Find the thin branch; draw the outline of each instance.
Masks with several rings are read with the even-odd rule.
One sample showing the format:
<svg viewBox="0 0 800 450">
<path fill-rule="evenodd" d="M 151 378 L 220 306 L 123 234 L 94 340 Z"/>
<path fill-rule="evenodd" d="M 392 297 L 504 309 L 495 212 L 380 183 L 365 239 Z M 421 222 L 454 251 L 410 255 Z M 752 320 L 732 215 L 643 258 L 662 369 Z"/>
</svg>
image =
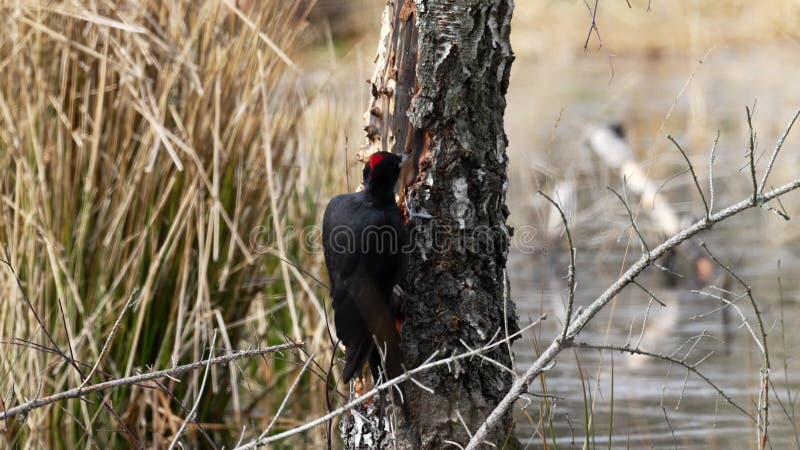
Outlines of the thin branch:
<svg viewBox="0 0 800 450">
<path fill-rule="evenodd" d="M 294 343 L 284 344 L 263 348 L 236 352 L 226 355 L 195 362 L 168 369 L 140 374 L 118 379 L 111 380 L 84 387 L 75 388 L 45 397 L 32 400 L 8 409 L 0 415 L 0 420 L 26 413 L 56 402 L 69 399 L 82 397 L 89 393 L 94 393 L 123 386 L 131 385 L 160 378 L 175 376 L 204 367 L 208 364 L 215 365 L 225 364 L 234 361 L 290 349 L 301 348 L 305 343 Z"/>
<path fill-rule="evenodd" d="M 575 258 L 576 250 L 573 243 L 571 234 L 565 213 L 558 203 L 540 190 L 537 192 L 550 202 L 557 210 L 560 215 L 565 231 L 569 247 L 570 261 L 568 271 L 568 305 L 565 323 L 562 334 L 562 340 L 566 340 L 566 334 L 572 318 L 575 295 L 575 289 L 576 285 L 575 280 Z"/>
<path fill-rule="evenodd" d="M 504 371 L 509 372 L 513 378 L 517 374 L 510 368 L 504 365 L 498 361 L 494 359 L 490 358 L 485 355 L 479 353 L 477 356 L 482 359 Z M 469 346 L 463 339 L 459 339 L 460 343 L 464 346 L 467 351 L 473 351 L 474 349 Z M 434 393 L 431 388 L 424 387 L 423 389 L 430 392 L 430 393 Z M 422 384 L 412 379 L 419 387 Z"/>
<path fill-rule="evenodd" d="M 575 342 L 567 345 L 575 348 L 596 350 L 603 351 L 617 351 L 630 354 L 646 356 L 680 366 L 697 376 L 705 382 L 721 396 L 732 406 L 744 414 L 754 422 L 758 421 L 754 416 L 738 404 L 709 378 L 697 369 L 698 365 L 708 357 L 703 358 L 695 364 L 686 363 L 684 359 L 680 359 L 667 355 L 647 351 L 636 348 L 615 346 L 613 345 L 598 345 L 582 342 Z"/>
<path fill-rule="evenodd" d="M 708 207 L 709 213 L 713 212 L 714 202 L 715 196 L 713 178 L 713 169 L 715 161 L 717 145 L 720 137 L 720 130 L 717 130 L 717 134 L 714 141 L 710 152 L 709 161 L 709 203 Z"/>
<path fill-rule="evenodd" d="M 648 303 L 643 319 L 641 330 L 638 338 L 634 348 L 639 348 L 643 339 L 646 328 L 648 316 L 650 311 L 652 307 L 653 301 L 656 297 L 652 297 Z M 633 324 L 632 322 L 631 329 L 632 329 Z"/>
<path fill-rule="evenodd" d="M 316 356 L 312 354 L 306 361 L 292 384 L 285 395 L 284 398 L 275 414 L 265 430 L 259 435 L 259 439 L 264 438 L 269 432 L 275 424 L 283 411 L 290 397 L 303 375 L 308 370 L 309 366 Z"/>
<path fill-rule="evenodd" d="M 730 306 L 734 306 L 737 302 L 746 297 L 746 294 L 743 294 L 730 301 L 722 297 L 707 293 L 703 291 L 695 290 L 689 291 L 696 294 L 708 296 L 719 300 L 724 304 L 707 312 L 699 314 L 689 317 L 689 320 L 692 321 L 704 318 L 710 315 L 723 310 Z M 756 337 L 756 343 L 758 340 Z"/>
<path fill-rule="evenodd" d="M 787 221 L 792 220 L 786 211 L 786 209 L 780 199 L 776 199 L 778 204 L 781 209 L 780 210 L 776 209 L 765 203 L 761 205 L 761 207 L 777 215 Z"/>
<path fill-rule="evenodd" d="M 691 161 L 686 153 L 674 138 L 670 135 L 666 136 L 677 148 L 685 160 L 688 166 L 688 168 L 691 174 L 696 188 L 703 202 L 707 217 L 711 214 L 711 210 L 703 192 Z M 713 158 L 713 148 L 712 150 L 712 160 Z M 714 146 L 716 146 L 716 140 Z"/>
<path fill-rule="evenodd" d="M 682 169 L 669 177 L 662 182 L 661 182 L 655 192 L 654 197 L 662 192 L 667 185 L 675 179 L 689 171 L 689 167 Z"/>
<path fill-rule="evenodd" d="M 749 131 L 748 152 L 748 159 L 751 175 L 751 179 L 753 187 L 753 199 L 755 202 L 758 198 L 759 192 L 756 179 L 755 164 L 755 157 L 754 155 L 756 143 L 756 138 L 752 123 L 752 113 L 749 107 L 746 106 L 746 114 Z"/>
<path fill-rule="evenodd" d="M 589 15 L 591 19 L 591 23 L 584 46 L 584 51 L 588 50 L 588 44 L 593 30 L 597 37 L 600 49 L 601 49 L 605 52 L 608 59 L 611 71 L 611 76 L 609 82 L 613 81 L 615 74 L 615 69 L 613 63 L 613 54 L 605 47 L 598 28 L 596 18 L 599 4 L 599 0 L 595 0 L 594 9 L 590 6 L 587 0 L 584 0 L 584 3 L 587 8 Z"/>
<path fill-rule="evenodd" d="M 91 378 L 97 370 L 102 360 L 105 356 L 110 347 L 110 345 L 114 338 L 118 330 L 122 320 L 127 311 L 135 304 L 134 299 L 137 296 L 138 290 L 134 288 L 134 290 L 114 323 L 110 332 L 106 339 L 98 357 L 89 373 L 84 379 L 80 386 L 83 387 L 87 385 Z"/>
<path fill-rule="evenodd" d="M 678 442 L 675 433 L 674 428 L 672 425 L 671 421 L 670 421 L 665 407 L 662 406 L 662 410 L 667 424 L 670 430 L 675 450 L 679 449 L 678 448 Z"/>
<path fill-rule="evenodd" d="M 173 450 L 179 443 L 180 438 L 186 430 L 188 423 L 189 423 L 195 420 L 196 414 L 204 391 L 211 365 L 211 360 L 213 359 L 215 344 L 216 346 L 217 332 L 215 328 L 214 332 L 209 350 L 209 358 L 206 364 L 204 373 L 195 403 L 176 433 L 169 446 L 169 450 Z"/>
<path fill-rule="evenodd" d="M 653 301 L 657 302 L 660 306 L 664 307 L 668 306 L 667 305 L 656 297 L 654 293 L 642 285 L 637 281 L 633 281 L 632 283 L 638 287 L 648 295 Z"/>
<path fill-rule="evenodd" d="M 172 391 L 168 389 L 165 385 L 155 378 L 154 380 L 151 380 L 158 388 L 162 392 L 178 405 L 180 409 L 188 415 L 189 409 L 174 395 Z M 206 440 L 210 447 L 215 450 L 219 450 L 219 448 L 205 429 L 200 422 L 199 423 L 195 417 L 191 419 L 191 421 Z"/>
<path fill-rule="evenodd" d="M 744 281 L 739 275 L 728 266 L 722 263 L 716 256 L 711 253 L 706 244 L 703 242 L 699 244 L 711 259 L 728 273 L 744 288 L 756 316 L 761 334 L 761 348 L 764 355 L 767 371 L 770 367 L 769 353 L 767 345 L 767 333 L 763 322 L 761 313 L 753 296 L 751 286 Z"/>
<path fill-rule="evenodd" d="M 762 378 L 761 391 L 759 397 L 759 404 L 764 399 L 763 412 L 763 434 L 758 443 L 760 449 L 764 449 L 766 445 L 768 427 L 769 423 L 769 380 L 771 369 L 770 355 L 768 350 L 767 335 L 760 310 L 752 294 L 752 288 L 733 270 L 728 266 L 724 264 L 714 255 L 709 250 L 705 243 L 701 243 L 700 245 L 709 257 L 729 274 L 744 288 L 756 316 L 761 336 L 761 348 L 763 353 L 764 365 L 762 372 Z M 759 193 L 756 192 L 756 198 Z"/>
<path fill-rule="evenodd" d="M 778 155 L 785 142 L 785 141 L 800 113 L 800 110 L 798 110 L 785 130 L 783 134 L 779 139 L 774 150 L 769 162 L 766 170 L 763 176 L 758 188 L 758 192 L 762 193 L 775 162 Z"/>
<path fill-rule="evenodd" d="M 650 260 L 651 253 L 650 249 L 645 240 L 636 222 L 634 214 L 631 209 L 627 199 L 620 194 L 614 189 L 608 185 L 607 189 L 614 193 L 621 202 L 626 209 L 628 213 L 631 224 L 640 240 L 642 247 L 642 251 L 646 258 Z M 623 181 L 623 189 L 625 184 L 625 181 Z"/>
<path fill-rule="evenodd" d="M 706 292 L 697 290 L 692 290 L 691 293 L 713 298 L 721 301 L 725 303 L 725 306 L 731 306 L 739 315 L 742 320 L 742 325 L 748 330 L 757 346 L 758 346 L 762 353 L 766 351 L 765 350 L 760 340 L 751 326 L 745 315 L 735 303 L 748 294 L 745 294 L 731 301 L 723 297 Z"/>
<path fill-rule="evenodd" d="M 69 357 L 68 361 L 75 361 L 75 355 L 70 337 L 70 333 L 69 329 L 68 322 L 64 309 L 62 299 L 58 298 L 58 304 L 61 318 L 64 329 L 65 336 L 67 343 L 67 348 L 69 352 Z"/>
<path fill-rule="evenodd" d="M 585 4 L 589 10 L 591 17 L 591 24 L 585 41 L 584 48 L 585 52 L 588 48 L 588 44 L 592 33 L 594 30 L 597 34 L 599 40 L 599 31 L 597 27 L 596 20 L 596 15 L 598 10 L 598 6 L 599 0 L 595 0 L 594 8 L 591 8 L 589 4 L 585 0 Z"/>
<path fill-rule="evenodd" d="M 332 404 L 330 394 L 331 379 L 333 376 L 333 369 L 336 358 L 336 352 L 342 340 L 337 340 L 335 344 L 332 347 L 328 370 L 326 374 L 325 387 L 325 403 L 327 412 L 332 412 Z M 332 446 L 332 423 L 329 421 L 326 425 L 326 435 L 327 449 L 331 450 Z M 336 381 L 334 378 L 333 389 L 336 390 Z M 326 314 L 326 323 L 327 321 L 327 312 Z M 238 442 L 237 447 L 240 445 Z"/>
</svg>

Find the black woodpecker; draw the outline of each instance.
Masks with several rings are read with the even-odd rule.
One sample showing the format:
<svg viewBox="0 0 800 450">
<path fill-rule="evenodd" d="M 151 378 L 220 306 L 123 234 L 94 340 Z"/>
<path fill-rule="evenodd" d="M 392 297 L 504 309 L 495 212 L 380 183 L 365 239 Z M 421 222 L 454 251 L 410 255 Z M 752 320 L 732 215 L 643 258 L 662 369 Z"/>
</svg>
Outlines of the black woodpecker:
<svg viewBox="0 0 800 450">
<path fill-rule="evenodd" d="M 402 374 L 399 330 L 401 321 L 400 302 L 394 294 L 394 286 L 403 286 L 406 269 L 405 247 L 408 241 L 407 231 L 395 199 L 395 185 L 399 176 L 402 157 L 388 152 L 378 152 L 371 155 L 363 171 L 364 191 L 339 195 L 332 199 L 325 210 L 323 221 L 323 243 L 325 260 L 329 275 L 331 294 L 333 301 L 336 334 L 346 348 L 346 360 L 343 372 L 343 382 L 348 383 L 354 375 L 361 376 L 364 365 L 369 361 L 374 381 L 378 379 L 382 367 L 388 379 Z M 377 344 L 384 350 L 379 351 Z"/>
</svg>

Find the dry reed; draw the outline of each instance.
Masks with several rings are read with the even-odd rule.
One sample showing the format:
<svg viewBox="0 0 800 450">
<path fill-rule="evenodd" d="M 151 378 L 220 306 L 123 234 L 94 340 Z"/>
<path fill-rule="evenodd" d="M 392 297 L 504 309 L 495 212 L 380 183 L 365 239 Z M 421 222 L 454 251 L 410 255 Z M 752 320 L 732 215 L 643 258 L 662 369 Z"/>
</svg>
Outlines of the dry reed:
<svg viewBox="0 0 800 450">
<path fill-rule="evenodd" d="M 87 2 L 15 1 L 0 6 L 0 168 L 0 243 L 10 266 L 0 269 L 0 395 L 6 408 L 30 399 L 80 386 L 94 365 L 92 383 L 135 373 L 148 367 L 163 368 L 204 358 L 215 330 L 219 330 L 217 353 L 302 339 L 319 360 L 327 361 L 331 351 L 324 317 L 323 288 L 305 274 L 321 272 L 321 257 L 301 242 L 307 227 L 317 223 L 321 202 L 344 177 L 331 169 L 343 142 L 339 107 L 322 96 L 311 99 L 303 94 L 299 70 L 292 57 L 304 28 L 310 2 L 256 2 L 173 0 L 168 2 L 95 0 Z M 112 391 L 105 398 L 118 418 L 96 398 L 68 401 L 32 412 L 25 419 L 0 424 L 0 442 L 19 448 L 127 447 L 131 441 L 156 448 L 167 444 L 181 426 L 200 389 L 202 371 L 179 380 L 164 380 L 163 389 L 140 386 Z M 220 444 L 236 439 L 244 425 L 249 431 L 265 425 L 306 357 L 288 352 L 281 358 L 267 358 L 214 369 L 185 439 L 205 445 L 199 431 L 208 432 Z M 292 405 L 297 419 L 324 411 L 324 383 L 305 378 L 311 394 Z M 121 314 L 120 324 L 106 352 L 103 345 Z M 79 363 L 73 366 L 51 351 L 53 346 Z M 127 300 L 136 293 L 136 304 L 123 313 Z M 277 421 L 276 431 L 294 422 Z M 134 436 L 125 440 L 124 427 Z"/>
</svg>

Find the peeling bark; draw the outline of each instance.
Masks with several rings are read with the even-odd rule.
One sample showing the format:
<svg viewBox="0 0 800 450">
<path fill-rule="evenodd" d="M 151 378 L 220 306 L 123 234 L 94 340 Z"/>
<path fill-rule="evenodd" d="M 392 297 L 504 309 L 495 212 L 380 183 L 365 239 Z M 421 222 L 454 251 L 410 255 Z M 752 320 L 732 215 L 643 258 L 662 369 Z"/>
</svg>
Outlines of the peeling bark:
<svg viewBox="0 0 800 450">
<path fill-rule="evenodd" d="M 367 116 L 368 145 L 362 150 L 362 157 L 378 149 L 411 155 L 402 174 L 404 189 L 401 199 L 407 211 L 415 247 L 410 257 L 402 346 L 407 367 L 416 367 L 437 350 L 440 356 L 465 351 L 464 343 L 475 349 L 495 336 L 517 331 L 516 313 L 508 296 L 505 269 L 511 230 L 506 224 L 507 141 L 503 126 L 506 94 L 513 55 L 508 38 L 514 0 L 389 0 L 386 7 L 372 84 L 373 102 Z M 432 394 L 409 382 L 403 388 L 404 406 L 397 409 L 392 432 L 370 434 L 372 448 L 444 448 L 449 440 L 464 445 L 513 384 L 510 373 L 479 358 L 438 370 L 433 370 L 416 379 L 436 392 Z M 500 447 L 515 447 L 510 412 L 489 435 L 489 441 Z M 353 415 L 341 427 L 348 448 L 353 448 L 353 432 L 382 429 L 380 418 L 364 416 L 372 425 L 353 427 Z M 511 368 L 510 345 L 486 355 Z"/>
</svg>

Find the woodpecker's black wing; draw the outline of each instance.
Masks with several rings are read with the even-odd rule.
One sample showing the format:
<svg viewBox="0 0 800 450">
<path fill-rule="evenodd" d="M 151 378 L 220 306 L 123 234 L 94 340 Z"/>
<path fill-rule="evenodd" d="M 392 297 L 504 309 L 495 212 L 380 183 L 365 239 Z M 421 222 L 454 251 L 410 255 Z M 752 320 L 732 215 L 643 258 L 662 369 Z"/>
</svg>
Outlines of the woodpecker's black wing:
<svg viewBox="0 0 800 450">
<path fill-rule="evenodd" d="M 346 360 L 342 379 L 347 382 L 362 369 L 365 363 L 370 360 L 373 373 L 376 377 L 381 358 L 375 341 L 384 349 L 385 357 L 384 369 L 390 378 L 401 374 L 399 336 L 395 323 L 395 309 L 392 298 L 392 290 L 404 265 L 404 256 L 400 248 L 407 240 L 399 209 L 394 204 L 377 207 L 368 202 L 363 192 L 350 194 L 340 195 L 331 200 L 325 212 L 323 222 L 323 244 L 334 308 L 334 317 L 337 335 L 346 347 Z"/>
</svg>

